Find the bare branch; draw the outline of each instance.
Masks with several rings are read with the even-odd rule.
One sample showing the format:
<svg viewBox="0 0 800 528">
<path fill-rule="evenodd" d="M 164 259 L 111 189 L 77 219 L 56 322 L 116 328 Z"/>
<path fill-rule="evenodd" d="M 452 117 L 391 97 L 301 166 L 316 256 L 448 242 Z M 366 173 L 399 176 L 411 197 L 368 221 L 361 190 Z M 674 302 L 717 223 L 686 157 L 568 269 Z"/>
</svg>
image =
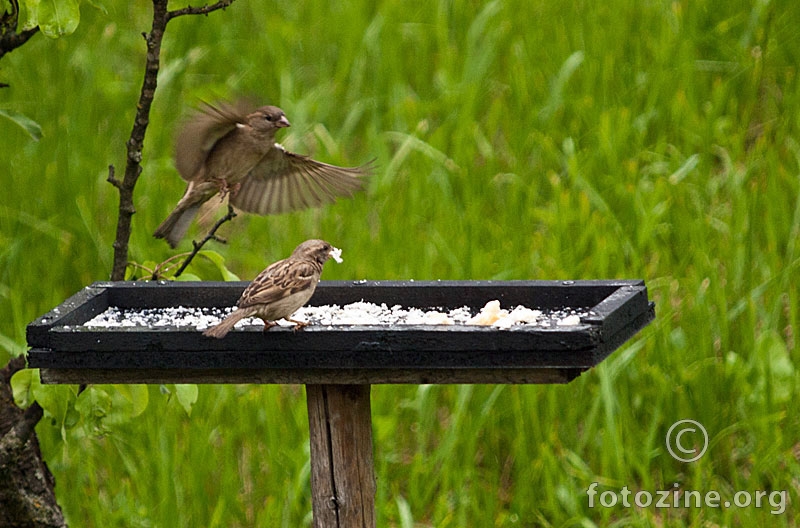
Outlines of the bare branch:
<svg viewBox="0 0 800 528">
<path fill-rule="evenodd" d="M 182 253 L 176 254 L 163 261 L 155 266 L 151 273 L 151 280 L 157 280 L 164 279 L 167 273 L 173 268 L 179 265 L 178 261 L 186 257 L 191 253 L 187 252 L 184 252 Z"/>
<path fill-rule="evenodd" d="M 200 242 L 193 241 L 193 249 L 176 273 L 174 277 L 179 277 L 205 244 L 212 239 L 222 243 L 226 243 L 224 240 L 216 236 L 217 230 L 225 223 L 231 220 L 237 216 L 237 215 L 232 205 L 228 204 L 228 213 L 223 217 L 218 220 L 206 235 Z"/>
<path fill-rule="evenodd" d="M 145 35 L 147 50 L 145 73 L 130 138 L 127 142 L 127 162 L 124 176 L 121 183 L 114 184 L 119 190 L 120 198 L 117 229 L 114 245 L 114 259 L 111 276 L 111 280 L 123 280 L 127 266 L 128 248 L 131 230 L 131 218 L 135 211 L 133 204 L 133 190 L 142 171 L 141 164 L 143 143 L 149 120 L 149 113 L 155 92 L 159 67 L 161 44 L 168 20 L 167 0 L 153 0 L 153 19 L 151 31 Z"/>
<path fill-rule="evenodd" d="M 213 4 L 208 5 L 201 7 L 197 7 L 187 6 L 186 8 L 170 11 L 168 14 L 168 20 L 179 16 L 188 15 L 206 15 L 214 11 L 221 9 L 225 9 L 231 5 L 235 0 L 221 0 Z"/>
<path fill-rule="evenodd" d="M 131 231 L 132 216 L 135 212 L 133 201 L 134 188 L 142 170 L 141 164 L 144 139 L 149 120 L 149 115 L 157 84 L 157 75 L 159 71 L 161 44 L 168 21 L 178 16 L 193 14 L 205 14 L 228 7 L 235 0 L 220 0 L 213 4 L 198 8 L 188 7 L 172 11 L 168 10 L 168 0 L 153 0 L 153 21 L 151 31 L 143 34 L 147 47 L 145 73 L 130 138 L 127 142 L 127 159 L 124 177 L 120 181 L 113 177 L 113 171 L 111 168 L 108 181 L 119 190 L 120 198 L 117 229 L 114 244 L 114 258 L 112 267 L 111 280 L 123 280 L 128 263 L 128 249 Z"/>
<path fill-rule="evenodd" d="M 38 26 L 18 33 L 14 32 L 8 33 L 0 37 L 0 59 L 6 54 L 23 45 L 34 35 L 39 31 Z"/>
</svg>

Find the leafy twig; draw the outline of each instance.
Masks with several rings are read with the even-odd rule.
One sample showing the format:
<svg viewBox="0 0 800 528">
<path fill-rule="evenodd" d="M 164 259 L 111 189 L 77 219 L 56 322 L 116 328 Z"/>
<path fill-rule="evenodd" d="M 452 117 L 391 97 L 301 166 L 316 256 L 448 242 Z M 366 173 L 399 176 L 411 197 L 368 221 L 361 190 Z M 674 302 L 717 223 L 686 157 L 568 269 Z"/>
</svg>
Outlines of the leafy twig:
<svg viewBox="0 0 800 528">
<path fill-rule="evenodd" d="M 147 52 L 144 79 L 136 110 L 132 132 L 127 143 L 127 158 L 125 172 L 121 181 L 114 178 L 112 168 L 108 179 L 119 191 L 120 197 L 117 228 L 114 244 L 114 256 L 111 275 L 111 280 L 123 280 L 127 266 L 129 241 L 131 232 L 131 220 L 135 210 L 133 200 L 133 194 L 136 183 L 142 171 L 141 162 L 144 139 L 149 120 L 149 115 L 157 84 L 157 75 L 159 70 L 161 45 L 166 25 L 172 18 L 190 14 L 205 14 L 228 7 L 234 0 L 221 0 L 213 4 L 197 8 L 189 7 L 172 11 L 168 10 L 168 0 L 153 0 L 153 20 L 150 32 L 143 34 L 147 47 Z"/>
<path fill-rule="evenodd" d="M 217 230 L 225 223 L 236 217 L 237 215 L 232 205 L 228 204 L 228 213 L 223 217 L 219 219 L 200 242 L 193 241 L 193 249 L 176 273 L 174 277 L 180 276 L 200 250 L 207 242 L 213 239 L 219 242 L 225 243 L 226 241 L 216 236 Z"/>
</svg>

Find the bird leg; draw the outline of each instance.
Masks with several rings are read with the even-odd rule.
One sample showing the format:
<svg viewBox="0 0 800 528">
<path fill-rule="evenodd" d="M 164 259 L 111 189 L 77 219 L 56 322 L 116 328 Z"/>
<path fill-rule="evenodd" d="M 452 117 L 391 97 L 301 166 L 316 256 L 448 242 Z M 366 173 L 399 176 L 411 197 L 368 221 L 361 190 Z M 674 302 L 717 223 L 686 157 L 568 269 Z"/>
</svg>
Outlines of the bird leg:
<svg viewBox="0 0 800 528">
<path fill-rule="evenodd" d="M 278 323 L 274 321 L 271 321 L 263 319 L 262 320 L 264 323 L 263 333 L 264 333 L 268 332 L 271 328 L 278 325 Z"/>
</svg>

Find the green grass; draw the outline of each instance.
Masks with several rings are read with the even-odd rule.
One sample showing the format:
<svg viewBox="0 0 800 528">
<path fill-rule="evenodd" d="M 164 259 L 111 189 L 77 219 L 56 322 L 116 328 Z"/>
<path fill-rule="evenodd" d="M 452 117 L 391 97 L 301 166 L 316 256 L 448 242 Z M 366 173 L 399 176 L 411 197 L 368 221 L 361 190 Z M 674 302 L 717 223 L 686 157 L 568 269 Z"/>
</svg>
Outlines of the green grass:
<svg viewBox="0 0 800 528">
<path fill-rule="evenodd" d="M 163 260 L 173 253 L 150 235 L 184 190 L 171 162 L 171 142 L 183 112 L 201 98 L 251 93 L 282 106 L 294 126 L 279 139 L 288 147 L 332 163 L 357 164 L 376 156 L 381 167 L 366 194 L 321 210 L 267 218 L 238 218 L 227 231 L 232 243 L 220 249 L 232 270 L 247 279 L 309 237 L 324 237 L 344 250 L 345 264 L 325 268 L 325 279 L 530 279 L 645 278 L 656 305 L 657 320 L 626 347 L 568 386 L 379 386 L 372 389 L 379 525 L 395 527 L 548 526 L 797 526 L 800 424 L 794 406 L 799 394 L 800 161 L 799 10 L 794 2 L 492 2 L 279 2 L 237 2 L 225 12 L 170 23 L 136 199 L 131 258 L 138 262 Z M 149 28 L 147 4 L 106 0 L 107 15 L 84 4 L 78 33 L 54 42 L 40 36 L 2 60 L 0 107 L 26 114 L 41 124 L 45 136 L 38 143 L 4 120 L 0 158 L 0 348 L 0 361 L 25 349 L 24 325 L 80 288 L 110 275 L 117 195 L 105 180 L 109 163 L 121 169 L 142 73 L 144 44 L 139 33 Z M 140 417 L 113 424 L 102 438 L 61 431 L 46 420 L 37 428 L 65 513 L 72 526 L 304 526 L 311 522 L 305 392 L 294 386 L 202 386 L 191 416 L 152 386 L 149 407 Z M 593 482 L 614 490 L 716 490 L 729 500 L 736 491 L 787 490 L 792 502 L 784 515 L 771 515 L 768 508 L 589 508 L 586 489 Z M 662 440 L 671 424 L 686 417 L 701 421 L 712 439 L 708 454 L 693 465 L 671 459 Z M 126 405 L 115 389 L 95 388 L 81 397 L 108 403 Z"/>
</svg>

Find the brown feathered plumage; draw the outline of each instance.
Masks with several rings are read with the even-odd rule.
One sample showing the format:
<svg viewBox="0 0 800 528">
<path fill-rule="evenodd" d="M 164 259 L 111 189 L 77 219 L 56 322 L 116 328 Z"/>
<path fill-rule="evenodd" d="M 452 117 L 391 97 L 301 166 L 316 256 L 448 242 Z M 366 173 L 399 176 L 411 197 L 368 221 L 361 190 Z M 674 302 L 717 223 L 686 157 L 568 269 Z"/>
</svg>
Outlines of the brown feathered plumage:
<svg viewBox="0 0 800 528">
<path fill-rule="evenodd" d="M 339 261 L 340 250 L 321 240 L 308 240 L 297 247 L 289 258 L 273 263 L 260 273 L 246 288 L 238 301 L 236 310 L 229 315 L 220 323 L 204 332 L 206 336 L 222 338 L 242 319 L 249 317 L 258 317 L 264 321 L 265 331 L 278 323 L 274 321 L 285 319 L 308 302 L 314 292 L 320 277 L 324 263 L 331 257 Z M 298 329 L 306 324 L 292 320 Z"/>
<path fill-rule="evenodd" d="M 235 207 L 243 211 L 262 215 L 282 213 L 330 203 L 339 197 L 349 197 L 364 186 L 364 177 L 372 172 L 372 164 L 351 168 L 344 168 L 318 162 L 308 157 L 289 152 L 275 142 L 275 134 L 279 129 L 290 126 L 283 111 L 275 106 L 266 106 L 253 110 L 245 103 L 234 104 L 223 103 L 216 106 L 207 105 L 187 122 L 176 140 L 175 164 L 182 178 L 188 182 L 187 190 L 173 211 L 154 233 L 155 238 L 165 238 L 171 247 L 176 247 L 185 234 L 201 206 L 218 193 L 229 193 L 229 201 Z"/>
</svg>

